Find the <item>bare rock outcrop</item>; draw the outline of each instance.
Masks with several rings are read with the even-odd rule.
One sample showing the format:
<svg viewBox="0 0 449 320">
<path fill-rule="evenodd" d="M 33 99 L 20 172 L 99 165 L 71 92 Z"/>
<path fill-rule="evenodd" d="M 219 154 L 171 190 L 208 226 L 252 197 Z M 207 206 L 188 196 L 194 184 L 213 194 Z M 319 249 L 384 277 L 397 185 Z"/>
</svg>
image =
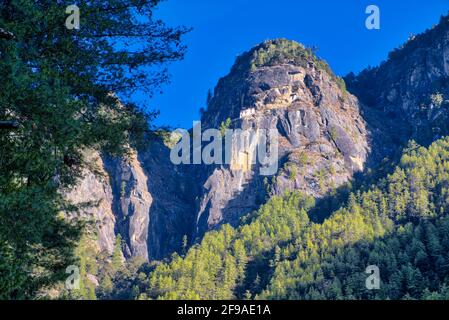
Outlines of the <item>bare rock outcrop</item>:
<svg viewBox="0 0 449 320">
<path fill-rule="evenodd" d="M 109 179 L 109 175 L 105 170 L 105 165 L 103 160 L 98 151 L 93 150 L 89 150 L 84 153 L 85 155 L 86 168 L 83 169 L 82 178 L 74 188 L 65 193 L 67 199 L 76 205 L 80 206 L 80 210 L 76 214 L 71 212 L 71 217 L 91 223 L 95 226 L 95 230 L 97 237 L 97 247 L 99 252 L 103 252 L 107 255 L 112 255 L 116 238 L 115 229 L 117 221 L 112 205 L 114 196 Z"/>
<path fill-rule="evenodd" d="M 269 194 L 281 194 L 288 190 L 301 190 L 316 197 L 322 196 L 350 179 L 354 173 L 363 170 L 369 150 L 369 135 L 360 113 L 358 100 L 346 91 L 343 80 L 334 75 L 326 63 L 316 57 L 312 52 L 296 42 L 281 39 L 265 42 L 239 57 L 230 74 L 220 80 L 202 120 L 203 124 L 209 128 L 219 128 L 227 119 L 231 120 L 232 128 L 251 129 L 276 129 L 279 137 L 279 170 L 274 177 L 263 177 L 258 172 L 258 165 L 248 166 L 244 164 L 232 163 L 228 166 L 200 169 L 204 180 L 203 191 L 199 205 L 197 235 L 222 223 L 236 224 L 241 215 L 257 208 Z"/>
<path fill-rule="evenodd" d="M 112 253 L 117 233 L 124 239 L 123 251 L 126 258 L 138 256 L 149 260 L 165 258 L 175 251 L 180 251 L 186 236 L 189 245 L 199 240 L 205 232 L 226 223 L 237 225 L 242 216 L 256 209 L 271 196 L 285 193 L 289 190 L 300 190 L 319 199 L 353 178 L 354 174 L 381 163 L 382 159 L 395 153 L 411 138 L 425 144 L 449 132 L 449 19 L 446 15 L 439 24 L 421 35 L 412 38 L 401 48 L 392 52 L 387 60 L 378 67 L 366 69 L 358 75 L 350 74 L 343 80 L 334 74 L 326 63 L 315 56 L 313 52 L 296 42 L 281 39 L 264 42 L 238 57 L 229 74 L 220 79 L 201 118 L 203 129 L 228 127 L 232 129 L 273 130 L 278 134 L 278 168 L 271 177 L 261 174 L 261 166 L 245 148 L 246 144 L 233 139 L 230 163 L 210 165 L 174 165 L 170 160 L 170 149 L 159 139 L 151 139 L 146 148 L 137 151 L 125 159 L 108 159 L 93 150 L 86 158 L 95 165 L 86 167 L 83 177 L 75 188 L 66 194 L 75 203 L 91 203 L 96 205 L 83 207 L 79 215 L 95 222 L 98 236 L 97 244 L 100 252 Z"/>
<path fill-rule="evenodd" d="M 375 158 L 391 154 L 402 146 L 410 139 L 415 139 L 418 143 L 426 145 L 438 138 L 449 133 L 449 16 L 443 16 L 440 23 L 425 32 L 416 36 L 411 36 L 403 46 L 390 52 L 388 59 L 375 68 L 367 68 L 357 75 L 351 74 L 345 77 L 349 90 L 359 98 L 362 103 L 362 112 L 373 134 Z"/>
</svg>

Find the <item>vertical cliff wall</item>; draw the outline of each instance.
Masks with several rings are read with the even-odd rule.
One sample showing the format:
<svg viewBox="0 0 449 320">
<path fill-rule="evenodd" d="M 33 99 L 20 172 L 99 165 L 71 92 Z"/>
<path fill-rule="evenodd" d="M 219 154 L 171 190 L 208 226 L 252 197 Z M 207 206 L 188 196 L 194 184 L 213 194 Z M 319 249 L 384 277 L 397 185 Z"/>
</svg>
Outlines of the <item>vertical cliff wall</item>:
<svg viewBox="0 0 449 320">
<path fill-rule="evenodd" d="M 255 209 L 271 194 L 281 194 L 288 190 L 298 189 L 314 196 L 319 197 L 350 179 L 354 172 L 363 171 L 369 149 L 369 136 L 363 119 L 360 114 L 358 100 L 345 89 L 344 82 L 333 74 L 325 62 L 317 58 L 312 52 L 296 42 L 281 39 L 265 42 L 238 58 L 229 75 L 220 80 L 202 120 L 205 127 L 218 128 L 230 118 L 232 128 L 277 130 L 279 139 L 279 170 L 272 178 L 260 175 L 258 164 L 249 167 L 244 163 L 233 163 L 229 166 L 210 167 L 201 169 L 204 182 L 198 213 L 198 235 L 222 223 L 236 224 L 241 215 Z"/>
<path fill-rule="evenodd" d="M 190 245 L 200 239 L 204 233 L 225 223 L 238 224 L 241 216 L 257 208 L 270 196 L 292 190 L 300 190 L 315 197 L 322 197 L 351 179 L 355 173 L 377 164 L 386 156 L 393 154 L 411 138 L 426 143 L 449 133 L 449 19 L 445 16 L 439 24 L 421 35 L 410 39 L 403 47 L 391 53 L 388 60 L 378 67 L 365 70 L 358 75 L 349 74 L 345 81 L 334 75 L 328 65 L 299 43 L 282 39 L 264 42 L 239 57 L 228 75 L 220 79 L 201 119 L 203 128 L 258 129 L 275 130 L 278 135 L 278 171 L 272 176 L 262 176 L 259 164 L 252 162 L 254 156 L 244 150 L 244 144 L 233 143 L 230 163 L 215 165 L 173 165 L 170 160 L 170 150 L 159 139 L 153 139 L 144 150 L 139 150 L 126 159 L 107 159 L 94 152 L 89 156 L 98 169 L 87 168 L 82 180 L 67 196 L 75 202 L 96 201 L 96 206 L 83 208 L 79 215 L 95 219 L 98 233 L 98 247 L 111 254 L 116 235 L 121 234 L 124 240 L 123 250 L 126 257 L 140 256 L 146 259 L 161 259 L 180 249 L 185 235 Z"/>
</svg>

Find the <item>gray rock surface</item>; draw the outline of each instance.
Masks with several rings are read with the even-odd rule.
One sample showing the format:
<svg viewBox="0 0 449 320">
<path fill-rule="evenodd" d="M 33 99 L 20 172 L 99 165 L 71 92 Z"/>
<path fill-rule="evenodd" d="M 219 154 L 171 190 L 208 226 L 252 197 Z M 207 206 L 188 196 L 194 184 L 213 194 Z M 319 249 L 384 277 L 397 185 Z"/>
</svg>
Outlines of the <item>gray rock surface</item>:
<svg viewBox="0 0 449 320">
<path fill-rule="evenodd" d="M 266 52 L 274 56 L 283 54 L 284 50 L 301 45 L 285 40 L 267 41 L 241 56 L 229 75 L 220 80 L 202 120 L 206 127 L 218 128 L 227 118 L 232 119 L 232 128 L 274 129 L 278 131 L 279 141 L 279 172 L 272 178 L 268 177 L 271 182 L 267 186 L 267 179 L 259 174 L 259 168 L 257 164 L 249 168 L 242 165 L 233 165 L 210 169 L 202 168 L 204 182 L 198 213 L 197 236 L 201 236 L 202 232 L 212 229 L 222 223 L 236 224 L 241 215 L 257 208 L 269 194 L 281 194 L 288 190 L 298 189 L 319 198 L 332 189 L 339 186 L 350 179 L 354 172 L 362 171 L 369 151 L 369 137 L 364 121 L 359 112 L 358 100 L 346 91 L 337 77 L 320 65 L 316 58 L 305 58 L 295 62 L 278 60 L 273 63 L 249 68 L 256 56 Z M 241 110 L 248 110 L 254 108 L 255 112 L 249 116 L 240 118 Z"/>
<path fill-rule="evenodd" d="M 380 163 L 382 159 L 395 153 L 412 137 L 424 143 L 449 133 L 449 20 L 446 16 L 439 25 L 423 34 L 412 39 L 402 48 L 391 53 L 389 59 L 378 67 L 365 70 L 356 76 L 351 74 L 346 77 L 347 91 L 344 82 L 332 73 L 328 66 L 300 44 L 282 39 L 265 42 L 240 56 L 228 75 L 220 79 L 201 119 L 203 128 L 219 128 L 230 118 L 230 129 L 272 129 L 278 131 L 279 167 L 275 175 L 267 177 L 260 174 L 260 164 L 252 164 L 251 155 L 242 150 L 243 145 L 233 140 L 231 163 L 215 165 L 172 165 L 169 156 L 170 150 L 159 140 L 151 141 L 145 149 L 137 151 L 128 159 L 103 159 L 94 151 L 88 156 L 95 159 L 98 169 L 87 168 L 82 180 L 67 196 L 75 202 L 93 201 L 98 205 L 83 209 L 79 215 L 95 219 L 98 235 L 98 245 L 101 250 L 112 254 L 116 234 L 120 233 L 125 241 L 124 254 L 126 258 L 137 256 L 147 259 L 161 259 L 181 250 L 183 237 L 187 236 L 189 245 L 199 240 L 205 232 L 226 223 L 237 225 L 241 216 L 256 209 L 272 195 L 282 194 L 289 190 L 300 190 L 315 197 L 322 197 L 351 179 L 355 174 Z"/>
<path fill-rule="evenodd" d="M 440 23 L 420 35 L 413 36 L 400 48 L 393 50 L 389 55 L 389 59 L 376 68 L 368 68 L 356 76 L 352 73 L 345 78 L 350 91 L 358 97 L 362 103 L 362 112 L 373 135 L 374 146 L 373 152 L 379 154 L 373 158 L 378 160 L 380 156 L 391 154 L 410 139 L 414 139 L 421 144 L 426 145 L 438 138 L 449 133 L 448 121 L 449 95 L 449 18 L 446 16 L 441 18 Z M 442 98 L 441 104 L 434 103 L 431 98 L 438 94 Z"/>
</svg>

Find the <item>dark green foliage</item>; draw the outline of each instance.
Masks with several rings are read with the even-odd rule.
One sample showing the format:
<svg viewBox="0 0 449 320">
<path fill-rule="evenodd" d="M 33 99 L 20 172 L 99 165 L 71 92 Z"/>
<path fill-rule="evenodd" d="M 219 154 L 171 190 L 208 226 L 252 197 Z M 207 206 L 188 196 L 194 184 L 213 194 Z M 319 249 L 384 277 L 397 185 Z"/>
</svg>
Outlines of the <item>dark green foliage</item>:
<svg viewBox="0 0 449 320">
<path fill-rule="evenodd" d="M 308 61 L 315 60 L 315 55 L 311 50 L 296 42 L 283 39 L 277 39 L 279 40 L 268 41 L 264 42 L 259 48 L 254 51 L 253 56 L 252 69 L 264 66 L 271 66 L 279 64 L 290 63 L 306 67 Z"/>
<path fill-rule="evenodd" d="M 227 129 L 228 130 L 230 128 L 232 121 L 230 118 L 227 118 L 225 121 L 221 122 L 219 129 L 220 131 L 221 136 L 224 137 Z"/>
<path fill-rule="evenodd" d="M 122 238 L 120 234 L 117 234 L 114 249 L 112 257 L 112 265 L 114 272 L 116 272 L 120 270 L 120 269 L 123 265 L 123 260 L 124 260 L 122 252 Z"/>
<path fill-rule="evenodd" d="M 74 1 L 35 0 L 4 0 L 0 8 L 0 26 L 16 35 L 11 41 L 0 40 L 0 120 L 17 120 L 20 125 L 13 133 L 6 130 L 0 131 L 0 299 L 26 299 L 66 278 L 65 267 L 76 262 L 73 253 L 80 235 L 80 227 L 64 218 L 62 213 L 76 209 L 62 198 L 59 191 L 72 185 L 80 174 L 83 164 L 82 150 L 90 147 L 97 148 L 114 155 L 123 154 L 129 145 L 134 145 L 144 137 L 154 113 L 146 113 L 131 103 L 121 104 L 115 94 L 125 97 L 137 90 L 144 89 L 149 95 L 167 79 L 166 73 L 157 69 L 165 63 L 182 57 L 185 49 L 179 45 L 180 37 L 186 30 L 168 28 L 162 22 L 153 20 L 152 11 L 159 1 L 129 1 L 121 0 L 101 1 L 97 0 L 83 1 L 79 5 L 81 13 L 81 30 L 68 30 L 65 25 L 67 15 L 64 9 Z M 144 67 L 152 67 L 153 73 Z"/>
<path fill-rule="evenodd" d="M 306 47 L 298 42 L 280 38 L 282 39 L 269 40 L 264 42 L 250 51 L 238 57 L 237 61 L 233 68 L 233 71 L 240 70 L 244 71 L 249 70 L 254 71 L 261 67 L 288 64 L 299 66 L 306 68 L 312 66 L 327 73 L 337 84 L 345 98 L 347 94 L 345 81 L 334 74 L 327 62 L 316 56 L 314 49 Z"/>
<path fill-rule="evenodd" d="M 313 200 L 296 192 L 280 197 L 274 197 L 259 210 L 246 218 L 243 225 L 236 229 L 226 225 L 219 230 L 207 233 L 201 243 L 192 247 L 184 258 L 175 255 L 170 263 L 164 263 L 156 267 L 141 284 L 144 290 L 139 298 L 178 299 L 231 299 L 235 298 L 298 299 L 448 299 L 449 276 L 449 218 L 447 214 L 449 206 L 449 137 L 436 142 L 427 149 L 418 146 L 407 148 L 396 170 L 366 191 L 351 194 L 347 204 L 321 223 L 315 223 L 309 220 L 307 213 L 313 206 Z M 380 268 L 381 284 L 380 290 L 368 290 L 364 284 L 368 275 L 365 271 L 368 265 L 376 265 Z"/>
<path fill-rule="evenodd" d="M 123 267 L 116 271 L 107 269 L 102 271 L 99 276 L 100 280 L 100 286 L 97 290 L 97 296 L 101 299 L 130 300 L 139 298 L 140 293 L 145 290 L 147 285 L 146 274 L 154 270 L 154 265 L 145 264 L 142 258 L 131 258 Z"/>
<path fill-rule="evenodd" d="M 284 253 L 275 249 L 278 244 L 287 244 L 303 232 L 303 226 L 308 225 L 308 218 L 305 210 L 313 206 L 314 202 L 312 198 L 303 196 L 297 193 L 292 193 L 284 197 L 274 197 L 253 216 L 248 218 L 248 223 L 236 229 L 226 225 L 219 231 L 214 231 L 206 234 L 201 244 L 192 247 L 184 259 L 175 254 L 171 263 L 158 266 L 154 272 L 150 274 L 149 285 L 145 295 L 152 298 L 177 299 L 183 298 L 190 299 L 208 298 L 213 299 L 242 298 L 253 292 L 259 292 L 268 280 L 269 273 L 270 267 Z M 249 294 L 245 288 L 247 283 Z"/>
<path fill-rule="evenodd" d="M 449 235 L 447 227 L 447 186 L 449 182 L 449 138 L 434 143 L 428 150 L 421 148 L 409 148 L 402 158 L 399 167 L 390 175 L 368 191 L 350 196 L 347 206 L 339 210 L 321 224 L 315 224 L 309 227 L 303 239 L 298 239 L 296 243 L 296 253 L 278 264 L 270 283 L 259 297 L 263 298 L 314 299 L 362 299 L 377 298 L 381 299 L 424 298 L 424 291 L 435 292 L 447 281 L 447 271 L 440 267 L 449 263 L 449 258 L 440 242 L 444 242 Z M 367 290 L 365 286 L 366 274 L 364 273 L 367 266 L 374 264 L 380 267 L 381 290 Z"/>
</svg>

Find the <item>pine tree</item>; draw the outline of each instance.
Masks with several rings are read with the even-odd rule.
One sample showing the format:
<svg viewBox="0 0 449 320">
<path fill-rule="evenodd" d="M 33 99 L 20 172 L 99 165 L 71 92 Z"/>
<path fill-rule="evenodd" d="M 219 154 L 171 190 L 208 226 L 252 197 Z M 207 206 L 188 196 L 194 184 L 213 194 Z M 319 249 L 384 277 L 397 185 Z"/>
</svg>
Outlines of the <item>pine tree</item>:
<svg viewBox="0 0 449 320">
<path fill-rule="evenodd" d="M 111 278 L 107 273 L 102 280 L 100 284 L 100 289 L 103 295 L 107 297 L 108 296 L 112 293 L 113 289 L 113 283 Z"/>
<path fill-rule="evenodd" d="M 184 235 L 182 239 L 182 254 L 185 255 L 187 251 L 188 244 L 188 240 L 187 235 Z"/>
<path fill-rule="evenodd" d="M 25 0 L 4 0 L 0 8 L 0 25 L 14 34 L 14 40 L 0 40 L 0 119 L 17 121 L 19 125 L 13 136 L 2 130 L 0 134 L 1 155 L 0 170 L 0 299 L 29 299 L 42 288 L 51 286 L 66 278 L 65 267 L 77 263 L 73 252 L 80 235 L 80 226 L 61 217 L 61 213 L 77 209 L 61 196 L 60 190 L 72 186 L 81 173 L 83 165 L 82 151 L 88 148 L 99 148 L 112 155 L 124 154 L 128 145 L 133 146 L 145 136 L 154 113 L 147 113 L 127 99 L 135 90 L 144 90 L 149 95 L 167 80 L 167 75 L 164 71 L 152 73 L 147 68 L 154 70 L 168 62 L 182 58 L 184 51 L 179 39 L 187 30 L 183 28 L 170 28 L 152 18 L 152 13 L 159 1 L 84 1 L 80 3 L 81 25 L 79 30 L 66 29 L 66 6 L 73 5 L 73 1 Z M 140 20 L 136 15 L 146 16 Z"/>
<path fill-rule="evenodd" d="M 191 248 L 183 258 L 176 256 L 170 262 L 159 265 L 150 273 L 148 290 L 151 298 L 177 299 L 181 298 L 210 299 L 216 298 L 287 299 L 447 299 L 449 295 L 447 271 L 449 264 L 449 216 L 446 210 L 438 210 L 447 200 L 447 192 L 441 186 L 449 185 L 449 137 L 437 141 L 427 149 L 419 147 L 405 153 L 396 169 L 388 177 L 353 194 L 346 205 L 334 212 L 322 222 L 309 221 L 308 212 L 314 205 L 314 201 L 298 192 L 292 192 L 282 196 L 275 196 L 259 209 L 243 219 L 245 223 L 235 229 L 226 225 L 220 229 L 206 234 L 202 242 Z M 378 266 L 380 274 L 380 288 L 371 290 L 366 287 L 366 268 L 370 265 Z M 414 210 L 424 203 L 421 198 L 413 195 L 418 189 L 429 195 L 424 210 Z"/>
<path fill-rule="evenodd" d="M 113 271 L 116 272 L 120 270 L 120 269 L 123 265 L 123 261 L 122 244 L 122 238 L 120 234 L 119 233 L 116 237 L 113 254 L 112 257 L 112 261 Z"/>
</svg>

